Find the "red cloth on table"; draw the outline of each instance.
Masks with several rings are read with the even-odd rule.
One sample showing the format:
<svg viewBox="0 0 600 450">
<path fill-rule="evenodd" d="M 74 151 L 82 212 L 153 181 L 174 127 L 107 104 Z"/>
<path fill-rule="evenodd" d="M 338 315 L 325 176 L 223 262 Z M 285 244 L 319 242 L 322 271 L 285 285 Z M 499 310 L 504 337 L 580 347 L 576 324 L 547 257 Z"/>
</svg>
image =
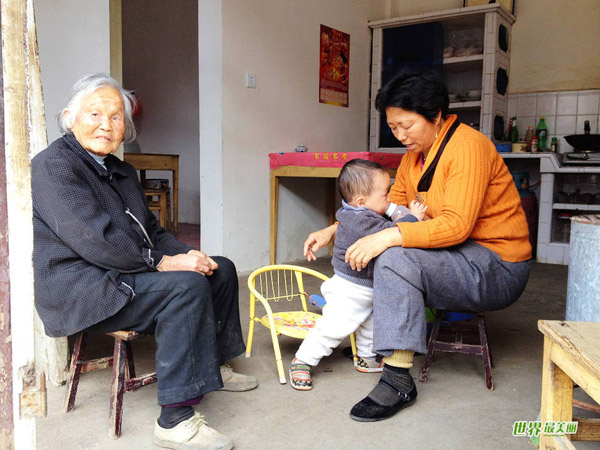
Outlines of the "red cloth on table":
<svg viewBox="0 0 600 450">
<path fill-rule="evenodd" d="M 297 166 L 320 167 L 342 167 L 348 160 L 360 158 L 377 162 L 385 167 L 395 169 L 399 166 L 403 154 L 393 153 L 371 152 L 292 152 L 288 153 L 269 153 L 270 169 L 276 169 L 281 166 Z"/>
</svg>

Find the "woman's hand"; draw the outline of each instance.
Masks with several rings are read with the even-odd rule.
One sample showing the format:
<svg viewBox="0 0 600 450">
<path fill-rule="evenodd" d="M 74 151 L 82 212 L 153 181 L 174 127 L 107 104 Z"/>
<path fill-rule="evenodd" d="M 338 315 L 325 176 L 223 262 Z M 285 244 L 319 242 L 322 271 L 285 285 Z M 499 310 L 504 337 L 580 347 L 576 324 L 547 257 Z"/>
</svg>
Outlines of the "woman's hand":
<svg viewBox="0 0 600 450">
<path fill-rule="evenodd" d="M 310 234 L 304 244 L 304 255 L 308 261 L 316 260 L 316 252 L 320 249 L 328 245 L 332 240 L 335 236 L 337 228 L 337 224 L 334 224 L 328 227 Z"/>
<path fill-rule="evenodd" d="M 402 236 L 397 227 L 392 227 L 364 237 L 358 240 L 346 250 L 345 261 L 350 264 L 353 270 L 360 271 L 367 266 L 372 259 L 378 256 L 389 247 L 402 245 Z"/>
<path fill-rule="evenodd" d="M 165 255 L 156 270 L 163 272 L 166 271 L 194 271 L 209 276 L 213 274 L 214 270 L 218 270 L 218 264 L 203 252 L 196 250 L 191 250 L 186 254 L 179 254 L 172 256 Z"/>
</svg>

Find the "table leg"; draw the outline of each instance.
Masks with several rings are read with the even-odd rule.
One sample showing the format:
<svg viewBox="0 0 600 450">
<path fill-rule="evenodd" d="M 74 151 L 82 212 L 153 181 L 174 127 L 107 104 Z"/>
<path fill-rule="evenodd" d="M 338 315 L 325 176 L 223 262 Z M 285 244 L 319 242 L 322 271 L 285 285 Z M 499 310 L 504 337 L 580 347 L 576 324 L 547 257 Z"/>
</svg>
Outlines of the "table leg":
<svg viewBox="0 0 600 450">
<path fill-rule="evenodd" d="M 279 182 L 279 178 L 271 172 L 270 189 L 270 264 L 275 264 L 276 259 L 277 241 L 278 206 Z"/>
<path fill-rule="evenodd" d="M 178 178 L 178 171 L 173 170 L 173 215 L 172 228 L 175 235 L 179 234 L 178 233 L 178 193 L 179 195 L 178 188 L 179 181 Z"/>
<path fill-rule="evenodd" d="M 336 199 L 336 188 L 337 180 L 334 178 L 328 178 L 327 181 L 327 190 L 328 194 L 327 201 L 328 221 L 328 225 L 332 225 L 335 221 L 336 205 L 335 201 Z M 333 249 L 334 241 L 332 240 L 329 245 L 329 255 L 332 256 L 333 254 Z"/>
<path fill-rule="evenodd" d="M 543 369 L 542 380 L 541 417 L 542 424 L 548 421 L 558 422 L 559 421 L 572 421 L 573 399 L 573 382 L 569 376 L 557 365 L 552 360 L 552 352 L 554 344 L 546 337 L 544 341 Z M 547 449 L 554 448 L 554 444 L 556 437 L 540 434 L 540 449 Z"/>
<path fill-rule="evenodd" d="M 165 230 L 169 230 L 169 225 L 167 219 L 167 202 L 166 197 L 171 194 L 170 193 L 163 191 L 159 196 L 159 202 L 160 206 L 159 217 L 160 224 Z"/>
</svg>

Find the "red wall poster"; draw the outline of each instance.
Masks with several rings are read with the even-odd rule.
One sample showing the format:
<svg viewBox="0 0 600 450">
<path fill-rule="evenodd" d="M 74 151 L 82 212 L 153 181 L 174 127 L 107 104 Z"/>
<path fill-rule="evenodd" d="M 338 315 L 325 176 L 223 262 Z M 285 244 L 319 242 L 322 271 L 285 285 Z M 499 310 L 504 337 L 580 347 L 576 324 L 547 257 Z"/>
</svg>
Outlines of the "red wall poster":
<svg viewBox="0 0 600 450">
<path fill-rule="evenodd" d="M 350 35 L 321 24 L 320 29 L 320 58 L 319 81 L 319 102 L 329 104 L 348 107 L 349 73 L 349 55 Z"/>
</svg>

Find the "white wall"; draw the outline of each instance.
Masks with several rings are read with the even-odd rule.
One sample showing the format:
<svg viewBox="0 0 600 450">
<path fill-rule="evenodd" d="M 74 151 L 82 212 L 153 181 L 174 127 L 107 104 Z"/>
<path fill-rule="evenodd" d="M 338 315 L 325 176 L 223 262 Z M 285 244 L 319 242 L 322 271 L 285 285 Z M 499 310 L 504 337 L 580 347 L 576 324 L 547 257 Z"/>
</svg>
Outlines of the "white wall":
<svg viewBox="0 0 600 450">
<path fill-rule="evenodd" d="M 596 0 L 578 0 L 574 2 L 565 2 L 561 0 L 538 0 L 522 1 L 516 0 L 516 21 L 512 29 L 511 69 L 509 89 L 509 93 L 519 93 L 553 91 L 570 91 L 600 88 L 600 10 L 600 2 Z"/>
<path fill-rule="evenodd" d="M 210 255 L 223 254 L 223 222 L 224 216 L 223 191 L 225 187 L 223 181 L 223 160 L 222 113 L 223 109 L 222 76 L 223 71 L 222 58 L 222 11 L 221 0 L 199 0 L 198 7 L 198 50 L 199 66 L 200 140 L 201 230 L 201 248 Z"/>
<path fill-rule="evenodd" d="M 35 0 L 34 5 L 39 49 L 41 72 L 49 143 L 60 136 L 55 118 L 59 110 L 65 106 L 70 89 L 75 81 L 84 74 L 96 72 L 110 73 L 109 35 L 109 0 Z"/>
<path fill-rule="evenodd" d="M 299 144 L 305 144 L 310 151 L 363 151 L 367 149 L 371 34 L 366 21 L 383 17 L 385 1 L 334 0 L 326 2 L 317 0 L 282 2 L 278 0 L 232 0 L 222 3 L 223 182 L 223 253 L 233 259 L 240 270 L 252 269 L 268 262 L 269 246 L 269 170 L 268 152 L 290 152 Z M 309 232 L 326 225 L 324 180 L 296 180 L 284 181 L 281 186 L 278 261 L 301 259 L 303 242 Z M 321 104 L 318 99 L 319 46 L 320 23 L 350 34 L 349 108 Z M 254 72 L 257 76 L 257 89 L 245 88 L 245 72 Z M 203 229 L 211 224 L 203 220 Z"/>
<path fill-rule="evenodd" d="M 199 138 L 198 68 L 198 17 L 197 10 L 198 0 L 178 0 L 175 5 L 169 2 L 157 2 L 153 0 L 122 1 L 123 65 L 123 83 L 126 88 L 134 90 L 142 105 L 141 114 L 136 117 L 137 139 L 143 153 L 179 154 L 179 222 L 200 223 Z M 167 172 L 151 172 L 148 177 L 167 178 Z"/>
</svg>

